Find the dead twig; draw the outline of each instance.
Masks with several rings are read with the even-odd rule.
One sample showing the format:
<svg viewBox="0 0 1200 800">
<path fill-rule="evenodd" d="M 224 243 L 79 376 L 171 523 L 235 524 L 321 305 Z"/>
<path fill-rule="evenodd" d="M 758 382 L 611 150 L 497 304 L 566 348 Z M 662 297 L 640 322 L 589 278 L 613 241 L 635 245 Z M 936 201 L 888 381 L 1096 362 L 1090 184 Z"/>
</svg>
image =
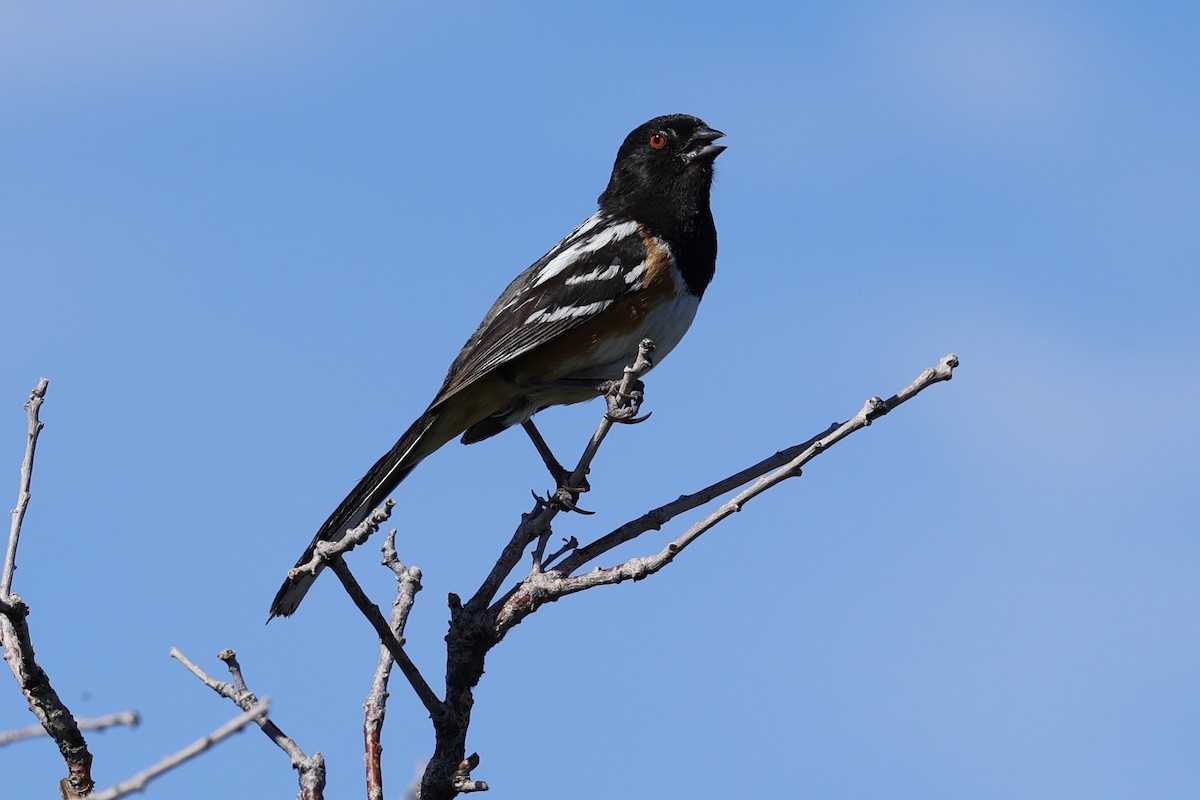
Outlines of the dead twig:
<svg viewBox="0 0 1200 800">
<path fill-rule="evenodd" d="M 532 574 L 493 606 L 490 613 L 495 625 L 495 635 L 499 638 L 542 604 L 598 586 L 642 579 L 661 570 L 694 541 L 755 498 L 787 479 L 800 476 L 805 465 L 831 447 L 936 383 L 950 380 L 959 362 L 956 355 L 950 354 L 941 359 L 937 366 L 926 370 L 913 382 L 885 401 L 878 397 L 869 398 L 859 412 L 845 422 L 808 441 L 790 460 L 720 506 L 707 517 L 693 525 L 659 552 L 649 556 L 633 558 L 613 567 L 596 569 L 583 575 L 572 576 L 571 571 L 648 529 L 633 533 L 638 528 L 621 527 L 630 535 L 609 535 L 577 551 L 557 568 L 546 573 Z M 666 517 L 652 526 L 656 528 L 671 517 Z"/>
<path fill-rule="evenodd" d="M 300 800 L 321 800 L 325 783 L 325 768 L 323 756 L 319 753 L 309 756 L 269 718 L 264 709 L 251 717 L 274 743 L 289 756 L 292 766 L 299 772 Z M 179 650 L 173 647 L 169 655 L 178 661 L 203 683 L 218 694 L 230 700 L 247 712 L 261 705 L 258 699 L 246 684 L 235 651 L 228 649 L 223 651 L 216 657 L 226 664 L 232 678 L 232 683 L 217 680 L 211 677 L 201 668 L 192 662 Z"/>
<path fill-rule="evenodd" d="M 31 497 L 31 484 L 38 437 L 43 427 L 38 415 L 48 387 L 48 379 L 41 378 L 25 406 L 28 422 L 27 444 L 20 472 L 20 484 L 17 504 L 12 511 L 9 537 L 0 578 L 0 641 L 3 645 L 4 656 L 31 710 L 49 736 L 55 741 L 66 763 L 68 774 L 60 783 L 62 796 L 69 799 L 87 796 L 94 787 L 91 771 L 92 755 L 74 717 L 53 688 L 45 671 L 37 664 L 27 619 L 29 609 L 19 596 L 11 592 L 16 565 L 16 556 L 25 514 Z"/>
<path fill-rule="evenodd" d="M 108 789 L 90 796 L 90 800 L 114 800 L 138 792 L 142 792 L 150 781 L 177 767 L 214 746 L 267 713 L 270 702 L 269 698 L 264 698 L 239 715 L 212 732 L 132 777 L 115 785 Z"/>
<path fill-rule="evenodd" d="M 136 710 L 128 710 L 95 718 L 78 717 L 75 721 L 80 730 L 94 730 L 101 731 L 113 727 L 124 726 L 135 727 L 141 722 Z M 47 736 L 45 729 L 39 725 L 32 725 L 26 727 L 0 733 L 0 747 L 19 741 Z"/>
<path fill-rule="evenodd" d="M 28 422 L 27 445 L 20 471 L 20 484 L 17 504 L 11 511 L 10 533 L 4 561 L 3 569 L 0 573 L 0 598 L 10 595 L 15 570 L 16 556 L 23 520 L 31 498 L 31 484 L 38 437 L 43 427 L 38 416 L 48 388 L 48 379 L 42 378 L 31 393 L 29 401 L 24 405 L 27 415 Z"/>
<path fill-rule="evenodd" d="M 381 642 L 389 651 L 396 663 L 431 716 L 435 720 L 444 713 L 443 703 L 436 695 L 415 664 L 404 651 L 402 642 L 394 635 L 378 607 L 369 600 L 342 557 L 359 545 L 365 543 L 389 517 L 395 501 L 388 499 L 383 506 L 374 510 L 362 523 L 351 529 L 340 540 L 317 543 L 311 560 L 288 571 L 290 579 L 309 571 L 314 574 L 327 565 L 332 569 L 355 604 L 374 629 Z"/>
<path fill-rule="evenodd" d="M 383 800 L 383 786 L 381 733 L 385 718 L 388 694 L 387 687 L 394 659 L 389 648 L 381 643 L 379 659 L 370 690 L 364 704 L 364 733 L 367 800 Z M 383 564 L 394 572 L 397 582 L 397 595 L 393 603 L 389 628 L 396 641 L 403 642 L 408 617 L 415 601 L 415 594 L 421 590 L 421 570 L 416 567 L 407 567 L 399 561 L 395 546 L 396 530 L 388 534 L 383 547 Z"/>
</svg>

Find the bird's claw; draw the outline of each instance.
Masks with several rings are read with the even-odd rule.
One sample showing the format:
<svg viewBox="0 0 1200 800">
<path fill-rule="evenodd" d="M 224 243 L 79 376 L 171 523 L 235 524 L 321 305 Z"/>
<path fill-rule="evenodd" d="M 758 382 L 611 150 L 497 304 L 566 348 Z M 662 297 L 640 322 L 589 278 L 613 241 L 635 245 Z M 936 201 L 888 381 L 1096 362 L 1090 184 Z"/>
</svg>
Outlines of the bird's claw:
<svg viewBox="0 0 1200 800">
<path fill-rule="evenodd" d="M 652 411 L 642 416 L 636 416 L 637 409 L 633 407 L 611 410 L 606 415 L 609 420 L 615 423 L 631 425 L 641 423 L 652 417 Z"/>
<path fill-rule="evenodd" d="M 544 510 L 550 506 L 551 502 L 551 497 L 543 497 L 535 491 L 531 489 L 531 494 L 535 502 L 536 510 L 539 512 Z"/>
<path fill-rule="evenodd" d="M 594 515 L 596 512 L 584 509 L 577 505 L 577 497 L 583 490 L 565 486 L 560 486 L 550 497 L 550 502 L 564 511 L 578 513 L 582 515 Z"/>
<path fill-rule="evenodd" d="M 589 491 L 591 488 L 586 476 L 580 476 L 576 481 L 572 480 L 574 473 L 560 467 L 556 470 L 552 470 L 557 486 L 555 491 L 548 498 L 563 511 L 571 511 L 586 515 L 590 515 L 596 513 L 579 508 L 577 504 L 580 495 Z"/>
<path fill-rule="evenodd" d="M 629 424 L 637 424 L 643 422 L 650 417 L 650 413 L 639 417 L 638 413 L 645 396 L 643 381 L 636 380 L 627 392 L 621 392 L 620 382 L 614 381 L 609 383 L 604 389 L 604 395 L 607 405 L 606 417 L 614 423 Z"/>
<path fill-rule="evenodd" d="M 549 493 L 544 497 L 532 490 L 530 490 L 539 511 L 554 507 L 566 512 L 574 512 L 583 515 L 592 515 L 596 513 L 579 507 L 576 500 L 580 494 L 588 490 L 586 486 L 577 488 L 561 485 L 553 492 Z"/>
</svg>

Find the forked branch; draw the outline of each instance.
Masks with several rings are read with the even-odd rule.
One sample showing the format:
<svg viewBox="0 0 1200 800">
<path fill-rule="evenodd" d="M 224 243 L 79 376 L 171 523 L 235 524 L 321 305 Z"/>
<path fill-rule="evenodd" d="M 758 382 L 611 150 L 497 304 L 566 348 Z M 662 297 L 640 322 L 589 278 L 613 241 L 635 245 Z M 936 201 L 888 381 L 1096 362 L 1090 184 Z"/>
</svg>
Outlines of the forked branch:
<svg viewBox="0 0 1200 800">
<path fill-rule="evenodd" d="M 487 790 L 487 784 L 470 776 L 480 760 L 477 754 L 467 755 L 466 740 L 473 704 L 473 691 L 483 673 L 486 654 L 514 627 L 541 605 L 598 586 L 645 578 L 664 568 L 697 539 L 758 496 L 790 478 L 801 476 L 803 467 L 825 451 L 934 384 L 951 379 L 959 361 L 952 353 L 887 400 L 872 397 L 849 419 L 692 494 L 683 496 L 630 521 L 580 548 L 572 536 L 562 549 L 543 560 L 545 545 L 552 532 L 552 522 L 567 504 L 540 501 L 524 516 L 489 573 L 467 603 L 450 594 L 451 622 L 447 636 L 446 699 L 440 702 L 428 687 L 409 678 L 429 707 L 435 730 L 435 750 L 420 780 L 419 796 L 424 800 L 443 800 L 461 793 Z M 418 584 L 391 555 L 400 587 L 390 626 L 353 581 L 338 552 L 329 562 L 379 633 L 384 648 L 368 712 L 367 738 L 369 766 L 375 758 L 376 772 L 369 772 L 369 797 L 381 797 L 381 775 L 378 771 L 378 727 L 372 728 L 372 713 L 380 724 L 386 689 L 386 659 L 400 649 L 403 627 Z M 657 552 L 582 574 L 575 573 L 620 545 L 663 526 L 677 516 L 740 489 L 737 493 Z M 566 489 L 578 488 L 613 423 L 630 420 L 610 406 L 566 483 Z M 615 397 L 625 396 L 648 366 L 652 343 L 644 341 L 637 362 L 629 367 Z M 538 542 L 530 574 L 499 598 L 495 597 L 533 542 Z"/>
<path fill-rule="evenodd" d="M 268 710 L 270 702 L 269 698 L 264 698 L 214 731 L 130 778 L 108 789 L 89 796 L 89 800 L 113 800 L 144 791 L 149 782 L 206 751 L 246 726 L 264 716 Z M 301 800 L 319 800 L 319 795 L 310 796 L 301 794 Z"/>
<path fill-rule="evenodd" d="M 702 491 L 656 510 L 619 528 L 566 558 L 559 566 L 544 573 L 533 573 L 493 606 L 490 612 L 497 640 L 540 605 L 593 587 L 642 579 L 659 571 L 687 547 L 726 518 L 739 511 L 750 501 L 786 480 L 801 475 L 803 467 L 820 454 L 936 383 L 950 380 L 958 363 L 957 355 L 949 354 L 941 359 L 937 366 L 925 370 L 917 379 L 885 401 L 878 397 L 869 398 L 856 415 L 802 444 L 783 452 L 792 456 L 769 474 L 765 474 L 782 454 L 777 454 Z M 738 480 L 743 485 L 756 477 L 757 481 L 720 506 L 704 519 L 694 524 L 659 552 L 648 556 L 633 558 L 613 567 L 596 569 L 575 577 L 573 572 L 599 556 L 651 529 L 656 529 L 677 515 L 702 504 L 702 499 L 716 497 L 717 486 L 732 491 L 731 481 Z"/>
<path fill-rule="evenodd" d="M 325 767 L 323 757 L 319 752 L 310 757 L 306 755 L 296 742 L 284 734 L 266 713 L 265 700 L 261 703 L 245 682 L 240 665 L 233 650 L 227 649 L 218 654 L 218 659 L 225 663 L 234 682 L 219 681 L 211 677 L 176 648 L 172 648 L 169 655 L 178 661 L 202 682 L 219 695 L 228 699 L 248 713 L 261 707 L 260 711 L 250 716 L 250 721 L 256 722 L 267 736 L 290 757 L 293 768 L 297 770 L 300 789 L 299 800 L 321 800 L 325 783 Z"/>
<path fill-rule="evenodd" d="M 364 704 L 364 733 L 367 800 L 384 800 L 381 735 L 386 713 L 389 678 L 394 659 L 386 644 L 381 644 L 378 663 L 369 694 Z M 409 567 L 400 562 L 395 546 L 396 531 L 392 530 L 387 536 L 383 548 L 383 565 L 391 569 L 397 579 L 397 594 L 392 606 L 392 613 L 389 625 L 392 636 L 397 642 L 403 642 L 408 617 L 415 602 L 415 594 L 421 590 L 421 570 L 415 566 Z"/>
</svg>

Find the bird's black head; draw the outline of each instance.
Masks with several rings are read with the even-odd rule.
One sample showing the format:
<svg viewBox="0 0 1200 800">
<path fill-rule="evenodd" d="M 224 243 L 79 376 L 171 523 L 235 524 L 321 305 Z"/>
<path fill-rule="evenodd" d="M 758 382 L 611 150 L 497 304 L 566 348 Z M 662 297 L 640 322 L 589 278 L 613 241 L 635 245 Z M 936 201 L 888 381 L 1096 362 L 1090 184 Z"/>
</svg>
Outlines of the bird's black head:
<svg viewBox="0 0 1200 800">
<path fill-rule="evenodd" d="M 626 215 L 646 225 L 657 234 L 670 239 L 695 233 L 697 227 L 712 227 L 709 198 L 713 174 L 713 161 L 726 147 L 712 143 L 724 135 L 694 116 L 675 114 L 655 118 L 639 126 L 628 135 L 618 152 L 609 185 L 599 198 L 600 207 L 614 214 Z"/>
</svg>

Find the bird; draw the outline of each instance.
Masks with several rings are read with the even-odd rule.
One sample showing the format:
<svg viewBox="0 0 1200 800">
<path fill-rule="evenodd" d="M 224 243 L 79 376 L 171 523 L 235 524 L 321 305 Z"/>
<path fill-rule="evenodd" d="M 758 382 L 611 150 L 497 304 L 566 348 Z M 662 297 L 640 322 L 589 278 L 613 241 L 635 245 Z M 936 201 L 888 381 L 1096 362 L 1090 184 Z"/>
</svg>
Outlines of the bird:
<svg viewBox="0 0 1200 800">
<path fill-rule="evenodd" d="M 717 235 L 710 204 L 714 159 L 727 148 L 714 142 L 726 135 L 690 114 L 657 116 L 633 129 L 619 147 L 609 182 L 598 198 L 598 209 L 553 248 L 516 277 L 499 296 L 452 363 L 431 404 L 371 468 L 321 526 L 296 566 L 310 562 L 318 542 L 339 540 L 391 494 L 422 460 L 458 436 L 465 445 L 479 442 L 520 423 L 534 436 L 531 416 L 548 407 L 582 402 L 609 393 L 637 355 L 641 340 L 653 340 L 655 364 L 680 343 L 717 268 Z M 292 572 L 274 597 L 269 618 L 292 615 L 315 580 L 316 572 Z"/>
</svg>

